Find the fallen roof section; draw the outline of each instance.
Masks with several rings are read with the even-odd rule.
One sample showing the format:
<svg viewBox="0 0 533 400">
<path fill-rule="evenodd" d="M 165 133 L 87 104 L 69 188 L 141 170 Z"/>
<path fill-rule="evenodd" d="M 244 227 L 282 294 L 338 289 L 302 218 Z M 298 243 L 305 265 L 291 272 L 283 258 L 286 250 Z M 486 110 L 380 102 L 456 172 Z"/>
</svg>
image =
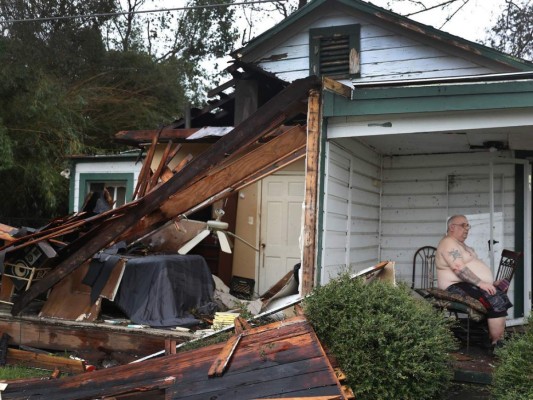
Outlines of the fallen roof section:
<svg viewBox="0 0 533 400">
<path fill-rule="evenodd" d="M 45 229 L 23 237 L 1 248 L 7 260 L 10 254 L 31 244 L 57 238 L 60 234 L 76 232 L 83 228 L 83 235 L 67 244 L 54 255 L 52 270 L 26 290 L 16 299 L 11 311 L 16 316 L 33 300 L 78 268 L 97 253 L 119 240 L 132 240 L 161 226 L 172 218 L 187 212 L 191 207 L 203 202 L 213 201 L 221 191 L 227 195 L 236 188 L 242 187 L 288 163 L 305 156 L 305 135 L 298 126 L 273 138 L 272 133 L 284 124 L 305 113 L 307 100 L 311 89 L 320 89 L 321 83 L 317 77 L 313 76 L 294 82 L 204 152 L 193 159 L 167 181 L 159 185 L 138 200 L 107 212 L 86 218 L 80 215 L 64 219 Z M 198 192 L 198 185 L 204 188 L 204 192 Z M 250 158 L 253 153 L 262 156 Z M 189 199 L 188 203 L 177 199 Z M 233 176 L 227 171 L 236 171 Z"/>
<path fill-rule="evenodd" d="M 134 364 L 114 367 L 112 371 L 102 370 L 57 380 L 10 383 L 2 394 L 2 398 L 8 400 L 28 399 L 67 400 L 76 400 L 98 398 L 133 398 L 136 394 L 145 399 L 199 399 L 214 398 L 218 399 L 309 398 L 345 399 L 352 397 L 346 394 L 326 354 L 308 321 L 302 316 L 242 331 L 227 342 Z"/>
</svg>

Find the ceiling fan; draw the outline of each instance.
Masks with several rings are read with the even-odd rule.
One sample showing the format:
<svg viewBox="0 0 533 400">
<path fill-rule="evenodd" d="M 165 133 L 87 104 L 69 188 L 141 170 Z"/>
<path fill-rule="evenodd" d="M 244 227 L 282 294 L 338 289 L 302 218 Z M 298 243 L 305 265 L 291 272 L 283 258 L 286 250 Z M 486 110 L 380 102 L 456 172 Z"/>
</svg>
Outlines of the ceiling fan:
<svg viewBox="0 0 533 400">
<path fill-rule="evenodd" d="M 206 223 L 206 228 L 198 233 L 198 234 L 179 248 L 178 253 L 182 255 L 186 254 L 190 251 L 209 235 L 212 234 L 216 234 L 221 250 L 226 253 L 232 253 L 232 244 L 228 235 L 233 237 L 243 242 L 243 243 L 257 251 L 260 251 L 256 247 L 228 230 L 229 224 L 221 220 L 221 219 L 225 213 L 223 209 L 216 209 L 214 212 L 216 216 L 216 220 L 208 220 Z"/>
</svg>

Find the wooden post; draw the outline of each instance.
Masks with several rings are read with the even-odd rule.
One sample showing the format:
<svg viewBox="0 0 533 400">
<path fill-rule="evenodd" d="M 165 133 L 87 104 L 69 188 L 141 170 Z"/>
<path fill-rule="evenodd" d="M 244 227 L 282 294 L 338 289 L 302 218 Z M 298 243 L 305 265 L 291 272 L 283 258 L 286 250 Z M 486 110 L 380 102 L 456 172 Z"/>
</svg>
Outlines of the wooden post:
<svg viewBox="0 0 533 400">
<path fill-rule="evenodd" d="M 317 212 L 317 204 L 319 165 L 320 135 L 321 125 L 321 98 L 320 91 L 314 89 L 310 91 L 308 105 L 307 128 L 307 147 L 306 164 L 305 197 L 303 243 L 302 268 L 303 275 L 302 284 L 302 295 L 307 295 L 313 289 L 315 282 L 316 254 L 316 234 Z"/>
<path fill-rule="evenodd" d="M 177 343 L 176 340 L 168 338 L 166 338 L 165 341 L 165 355 L 177 354 L 176 353 L 176 347 Z"/>
</svg>

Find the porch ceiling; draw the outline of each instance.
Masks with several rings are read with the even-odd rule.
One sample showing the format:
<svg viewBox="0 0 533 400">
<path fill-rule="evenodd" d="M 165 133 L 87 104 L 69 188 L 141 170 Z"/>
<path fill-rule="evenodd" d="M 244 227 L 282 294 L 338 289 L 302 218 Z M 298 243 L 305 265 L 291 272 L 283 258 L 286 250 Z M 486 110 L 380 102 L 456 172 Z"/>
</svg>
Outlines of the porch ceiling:
<svg viewBox="0 0 533 400">
<path fill-rule="evenodd" d="M 422 133 L 390 134 L 383 135 L 363 136 L 356 138 L 382 155 L 434 154 L 441 153 L 456 153 L 478 151 L 476 152 L 502 150 L 526 150 L 533 151 L 533 129 L 529 127 L 511 127 L 504 130 L 500 129 L 487 129 L 476 131 L 440 132 Z"/>
</svg>

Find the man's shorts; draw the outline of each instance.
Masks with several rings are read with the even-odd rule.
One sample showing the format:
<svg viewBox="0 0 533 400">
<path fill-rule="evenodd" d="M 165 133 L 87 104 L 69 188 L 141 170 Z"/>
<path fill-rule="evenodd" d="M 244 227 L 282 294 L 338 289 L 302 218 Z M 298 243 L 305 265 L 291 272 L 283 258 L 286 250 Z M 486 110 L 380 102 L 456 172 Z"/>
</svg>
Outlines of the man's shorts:
<svg viewBox="0 0 533 400">
<path fill-rule="evenodd" d="M 496 290 L 496 294 L 492 295 L 489 294 L 477 286 L 466 282 L 460 282 L 451 285 L 445 290 L 465 296 L 469 296 L 481 302 L 481 303 L 487 310 L 487 318 L 497 318 L 507 316 L 507 310 L 513 306 L 508 297 L 507 294 L 502 291 L 497 287 Z"/>
</svg>

